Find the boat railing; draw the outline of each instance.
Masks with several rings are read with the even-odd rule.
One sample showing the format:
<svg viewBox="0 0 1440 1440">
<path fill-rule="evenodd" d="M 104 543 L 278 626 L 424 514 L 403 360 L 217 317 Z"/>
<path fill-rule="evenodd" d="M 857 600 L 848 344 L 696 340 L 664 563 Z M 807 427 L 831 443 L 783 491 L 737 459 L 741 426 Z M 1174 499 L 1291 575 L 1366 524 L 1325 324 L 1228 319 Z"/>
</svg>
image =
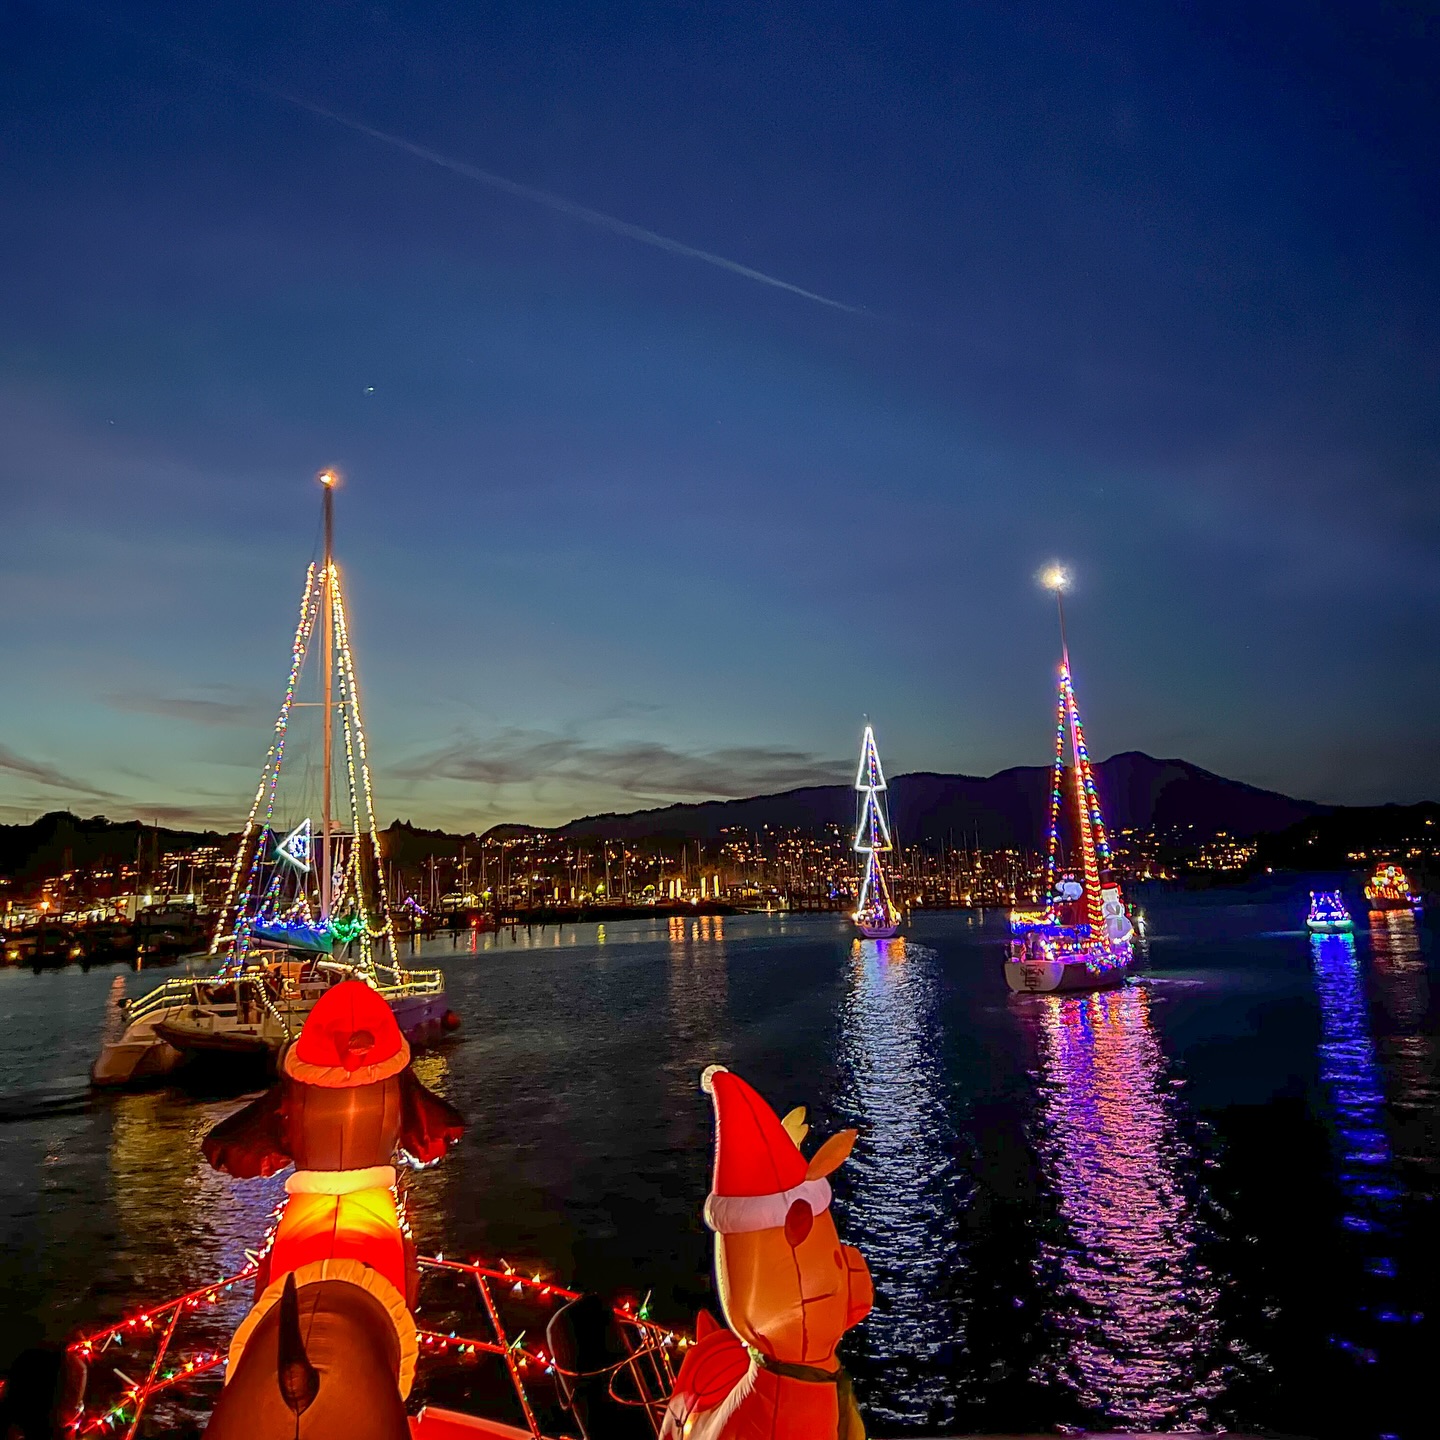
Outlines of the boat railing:
<svg viewBox="0 0 1440 1440">
<path fill-rule="evenodd" d="M 199 1003 L 198 982 L 192 978 L 172 977 L 144 995 L 128 1003 L 126 1013 L 127 1022 L 133 1023 L 179 1004 L 188 1003 Z"/>
<path fill-rule="evenodd" d="M 212 1404 L 228 1349 L 218 1341 L 215 1308 L 231 1309 L 251 1287 L 259 1268 L 253 1260 L 244 1270 L 179 1297 L 133 1313 L 115 1323 L 76 1335 L 67 1348 L 90 1369 L 91 1381 L 78 1414 L 71 1416 L 66 1434 L 133 1440 L 152 1401 L 168 1401 L 192 1419 Z M 564 1381 L 580 1378 L 562 1367 L 543 1344 L 529 1338 L 556 1307 L 579 1298 L 579 1293 L 508 1265 L 453 1261 L 438 1256 L 418 1258 L 421 1276 L 462 1282 L 451 1294 L 460 1303 L 447 1314 L 443 1328 L 417 1328 L 420 1359 L 427 1372 L 469 1368 L 486 1359 L 504 1364 L 525 1428 L 535 1440 L 554 1433 L 564 1405 Z M 650 1320 L 647 1298 L 643 1303 L 623 1302 L 613 1312 L 626 1352 L 612 1367 L 608 1385 L 613 1399 L 643 1410 L 657 1437 L 688 1337 Z M 125 1367 L 107 1369 L 101 1360 L 123 1345 Z M 467 1313 L 475 1318 L 474 1333 L 461 1333 Z M 433 1312 L 439 1296 L 426 1297 L 426 1310 Z"/>
<path fill-rule="evenodd" d="M 260 1006 L 279 1024 L 287 1035 L 291 1033 L 291 1027 L 258 978 L 248 979 L 237 975 L 225 977 L 172 977 L 145 994 L 127 1003 L 125 1014 L 127 1024 L 143 1020 L 177 1005 L 192 1005 L 219 1013 L 223 1007 L 207 1004 L 201 993 L 202 987 L 210 984 L 247 985 L 258 998 Z M 376 989 L 387 999 L 439 993 L 444 989 L 443 972 L 438 969 L 408 970 L 385 966 L 375 978 Z M 352 967 L 325 966 L 336 969 Z"/>
<path fill-rule="evenodd" d="M 387 999 L 437 993 L 444 989 L 444 973 L 438 969 L 407 970 L 396 967 L 378 967 L 380 974 L 394 976 L 393 981 L 377 983 L 377 990 Z"/>
</svg>

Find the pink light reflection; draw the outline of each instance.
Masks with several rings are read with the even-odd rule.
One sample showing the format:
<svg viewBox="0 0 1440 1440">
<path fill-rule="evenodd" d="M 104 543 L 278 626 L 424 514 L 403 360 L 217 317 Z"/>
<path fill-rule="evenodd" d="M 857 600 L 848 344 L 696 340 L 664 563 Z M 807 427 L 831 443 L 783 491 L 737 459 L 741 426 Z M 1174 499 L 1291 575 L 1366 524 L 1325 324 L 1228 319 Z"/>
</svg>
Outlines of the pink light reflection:
<svg viewBox="0 0 1440 1440">
<path fill-rule="evenodd" d="M 1041 1242 L 1041 1280 L 1057 1287 L 1051 1315 L 1062 1345 L 1045 1378 L 1071 1389 L 1082 1405 L 1110 1421 L 1159 1428 L 1205 1423 L 1208 1403 L 1224 1390 L 1224 1374 L 1215 1356 L 1219 1341 L 1216 1282 L 1200 1258 L 1196 1158 L 1179 1130 L 1160 1048 L 1150 1021 L 1148 990 L 1127 985 L 1111 991 L 1040 999 L 1038 1034 L 1041 1054 L 1039 1151 L 1055 1196 L 1065 1235 Z"/>
</svg>

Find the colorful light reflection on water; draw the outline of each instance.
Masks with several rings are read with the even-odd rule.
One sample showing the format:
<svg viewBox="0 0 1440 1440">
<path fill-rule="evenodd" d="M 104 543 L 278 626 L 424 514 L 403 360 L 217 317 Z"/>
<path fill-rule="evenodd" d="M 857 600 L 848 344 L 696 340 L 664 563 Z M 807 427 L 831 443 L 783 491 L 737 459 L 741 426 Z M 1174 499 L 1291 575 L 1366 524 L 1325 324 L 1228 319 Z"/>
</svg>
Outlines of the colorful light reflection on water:
<svg viewBox="0 0 1440 1440">
<path fill-rule="evenodd" d="M 1208 1405 L 1224 1389 L 1225 1371 L 1216 1357 L 1220 1339 L 1216 1281 L 1200 1257 L 1203 1234 L 1197 1158 L 1184 1136 L 1143 986 L 1129 986 L 1085 995 L 1028 998 L 1022 1003 L 1034 1016 L 1041 1057 L 1038 1149 L 1058 1210 L 1058 1236 L 1042 1239 L 1037 1267 L 1041 1284 L 1054 1286 L 1052 1318 L 1060 1339 L 1056 1351 L 1039 1364 L 1035 1379 L 1069 1389 L 1087 1414 L 1111 1423 L 1165 1429 L 1208 1422 Z"/>
<path fill-rule="evenodd" d="M 1320 1075 L 1327 1094 L 1337 1162 L 1336 1177 L 1343 1202 L 1340 1220 L 1372 1283 L 1349 1327 L 1350 1333 L 1332 1335 L 1332 1344 L 1362 1364 L 1375 1364 L 1383 1325 L 1406 1323 L 1410 1317 L 1397 1310 L 1387 1291 L 1399 1272 L 1393 1244 L 1393 1227 L 1399 1216 L 1402 1192 L 1394 1177 L 1392 1151 L 1387 1131 L 1385 1087 L 1372 1038 L 1366 994 L 1353 935 L 1316 935 L 1310 941 L 1321 1020 Z"/>
<path fill-rule="evenodd" d="M 862 1128 L 864 1139 L 848 1163 L 847 1239 L 861 1236 L 876 1288 L 876 1308 L 853 1342 L 888 1358 L 886 1392 L 867 1397 L 867 1410 L 874 1424 L 948 1424 L 954 1415 L 955 1389 L 948 1373 L 950 1357 L 964 1345 L 965 1317 L 952 1293 L 955 1271 L 963 1265 L 959 1229 L 966 1185 L 956 1161 L 957 1144 L 948 1101 L 936 1016 L 936 952 L 902 939 L 854 942 L 841 1018 L 839 1107 L 848 1121 Z"/>
</svg>

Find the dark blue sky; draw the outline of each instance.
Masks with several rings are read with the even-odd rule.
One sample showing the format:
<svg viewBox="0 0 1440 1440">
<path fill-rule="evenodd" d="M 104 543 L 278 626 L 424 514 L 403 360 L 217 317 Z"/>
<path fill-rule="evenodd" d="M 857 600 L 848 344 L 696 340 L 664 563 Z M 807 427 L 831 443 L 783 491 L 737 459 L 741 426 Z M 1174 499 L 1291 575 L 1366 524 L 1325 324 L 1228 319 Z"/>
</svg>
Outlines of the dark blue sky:
<svg viewBox="0 0 1440 1440">
<path fill-rule="evenodd" d="M 1034 572 L 1057 556 L 1076 573 L 1070 636 L 1093 752 L 1140 748 L 1315 799 L 1365 801 L 1440 795 L 1436 640 L 1440 609 L 1440 260 L 1440 15 L 1433 4 L 822 4 L 138 3 L 92 9 L 63 0 L 0 0 L 0 809 L 10 819 L 55 806 L 233 822 L 248 798 L 283 677 L 299 581 L 316 539 L 316 469 L 343 469 L 340 524 L 382 813 L 466 827 L 848 778 L 863 712 L 874 718 L 888 768 L 985 771 L 1048 759 L 1055 624 Z M 294 105 L 279 92 L 857 308 L 851 314 L 503 192 Z"/>
</svg>

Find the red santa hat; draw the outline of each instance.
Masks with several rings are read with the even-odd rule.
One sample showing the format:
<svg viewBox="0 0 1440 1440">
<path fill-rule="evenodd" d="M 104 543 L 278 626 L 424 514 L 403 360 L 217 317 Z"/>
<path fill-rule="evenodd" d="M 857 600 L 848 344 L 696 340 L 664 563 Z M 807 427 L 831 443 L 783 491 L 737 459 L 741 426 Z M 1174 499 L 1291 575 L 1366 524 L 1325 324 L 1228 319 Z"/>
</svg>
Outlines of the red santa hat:
<svg viewBox="0 0 1440 1440">
<path fill-rule="evenodd" d="M 708 1067 L 701 1076 L 701 1089 L 712 1096 L 716 1115 L 716 1142 L 712 1190 L 705 1203 L 704 1218 L 709 1228 L 725 1235 L 783 1227 L 792 1204 L 803 1199 L 814 1214 L 827 1209 L 831 1200 L 831 1187 L 823 1175 L 811 1176 L 807 1160 L 766 1101 L 744 1080 L 718 1065 Z"/>
<path fill-rule="evenodd" d="M 286 1053 L 281 1068 L 290 1078 L 329 1088 L 349 1088 L 371 1084 L 398 1074 L 410 1063 L 410 1049 L 388 1004 L 372 987 L 358 980 L 346 980 L 332 987 L 320 998 L 305 1021 L 299 1037 Z"/>
</svg>

